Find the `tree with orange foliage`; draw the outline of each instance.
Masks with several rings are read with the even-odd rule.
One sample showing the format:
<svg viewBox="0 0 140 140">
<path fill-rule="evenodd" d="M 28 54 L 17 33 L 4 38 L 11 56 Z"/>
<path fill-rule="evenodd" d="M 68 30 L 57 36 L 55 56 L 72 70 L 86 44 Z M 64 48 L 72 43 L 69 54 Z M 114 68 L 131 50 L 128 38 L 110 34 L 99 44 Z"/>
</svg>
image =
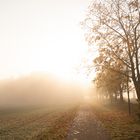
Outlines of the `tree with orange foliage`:
<svg viewBox="0 0 140 140">
<path fill-rule="evenodd" d="M 86 19 L 85 19 L 84 23 L 88 30 L 86 35 L 86 39 L 89 43 L 91 45 L 98 47 L 99 52 L 99 56 L 94 60 L 96 69 L 99 71 L 106 68 L 112 69 L 112 70 L 122 74 L 132 79 L 137 95 L 137 96 L 140 101 L 140 2 L 137 0 L 102 0 L 104 1 L 98 0 L 93 0 L 92 4 L 89 7 L 89 12 Z"/>
</svg>

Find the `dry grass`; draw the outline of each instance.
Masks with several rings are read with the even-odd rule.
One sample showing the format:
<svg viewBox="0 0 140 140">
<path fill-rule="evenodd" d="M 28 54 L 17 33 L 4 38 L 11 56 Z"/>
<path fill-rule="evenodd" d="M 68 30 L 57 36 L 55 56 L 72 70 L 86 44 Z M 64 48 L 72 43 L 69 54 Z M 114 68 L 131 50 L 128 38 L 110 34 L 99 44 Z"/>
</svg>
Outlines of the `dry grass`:
<svg viewBox="0 0 140 140">
<path fill-rule="evenodd" d="M 58 117 L 55 122 L 49 130 L 47 131 L 42 132 L 41 134 L 36 137 L 36 140 L 64 140 L 67 136 L 69 130 L 72 124 L 73 120 L 75 117 L 77 110 L 77 108 L 75 108 L 70 110 L 66 112 L 65 112 Z"/>
<path fill-rule="evenodd" d="M 109 104 L 103 106 L 99 105 L 93 105 L 93 110 L 97 117 L 103 124 L 107 130 L 110 134 L 112 138 L 112 140 L 140 140 L 140 122 L 135 118 L 134 109 L 131 116 L 130 116 L 127 111 L 127 105 L 124 103 L 123 105 L 117 104 L 113 105 Z"/>
<path fill-rule="evenodd" d="M 45 140 L 46 140 L 46 136 L 49 137 L 58 137 L 55 135 L 62 136 L 60 135 L 65 136 L 69 125 L 75 114 L 76 110 L 77 107 L 73 106 L 62 106 L 60 107 L 56 107 L 50 108 L 50 107 L 34 109 L 28 110 L 29 109 L 23 111 L 21 110 L 8 113 L 8 110 L 6 113 L 0 112 L 0 140 L 9 140 L 14 139 L 23 140 L 27 139 L 28 140 L 32 139 L 36 139 L 36 137 L 41 139 L 45 137 Z"/>
</svg>

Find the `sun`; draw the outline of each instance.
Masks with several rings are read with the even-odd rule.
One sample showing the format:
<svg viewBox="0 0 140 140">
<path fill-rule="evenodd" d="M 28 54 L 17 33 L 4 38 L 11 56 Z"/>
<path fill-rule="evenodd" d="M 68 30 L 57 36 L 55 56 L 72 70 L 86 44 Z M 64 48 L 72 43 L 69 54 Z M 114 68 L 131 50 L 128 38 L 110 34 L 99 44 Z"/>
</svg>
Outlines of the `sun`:
<svg viewBox="0 0 140 140">
<path fill-rule="evenodd" d="M 75 67 L 80 64 L 83 56 L 84 55 L 87 48 L 83 44 L 84 41 L 83 40 L 82 34 L 80 34 L 80 32 L 78 28 L 72 27 L 68 29 L 66 27 L 56 28 L 51 29 L 53 25 L 50 25 L 51 30 L 48 30 L 48 36 L 46 39 L 46 44 L 44 44 L 41 46 L 36 46 L 31 49 L 33 49 L 31 54 L 30 55 L 30 65 L 30 71 L 41 71 L 51 73 L 63 79 L 76 79 L 74 78 L 78 75 L 75 75 Z M 73 28 L 75 28 L 74 32 L 73 34 Z M 84 80 L 87 81 L 87 79 Z"/>
<path fill-rule="evenodd" d="M 42 42 L 40 46 L 36 45 L 30 49 L 29 58 L 27 62 L 24 57 L 20 57 L 22 58 L 21 63 L 22 61 L 21 67 L 17 68 L 16 69 L 16 73 L 17 77 L 28 74 L 34 72 L 38 72 L 49 73 L 55 76 L 60 79 L 72 81 L 76 82 L 82 84 L 80 85 L 88 86 L 91 80 L 82 72 L 84 70 L 82 70 L 78 73 L 76 72 L 76 68 L 82 61 L 84 54 L 87 58 L 87 52 L 88 48 L 84 41 L 83 36 L 80 31 L 75 29 L 75 31 L 73 34 L 73 28 L 69 28 L 69 29 L 62 28 L 58 30 L 58 28 L 56 28 L 56 29 L 48 31 L 48 37 L 46 37 L 46 42 Z M 28 64 L 28 66 L 22 66 L 23 62 L 24 63 Z M 41 38 L 38 39 L 41 40 Z"/>
<path fill-rule="evenodd" d="M 49 1 L 39 2 L 29 1 L 24 4 L 19 2 L 17 5 L 13 3 L 9 4 L 8 10 L 4 10 L 8 7 L 3 3 L 1 3 L 2 7 L 2 23 L 1 29 L 2 33 L 1 40 L 1 46 L 0 50 L 1 54 L 1 67 L 0 78 L 20 77 L 20 76 L 29 74 L 36 71 L 42 72 L 51 73 L 61 78 L 66 79 L 75 79 L 76 76 L 74 71 L 75 67 L 80 63 L 83 56 L 88 45 L 85 41 L 84 33 L 79 24 L 85 14 L 83 9 L 87 8 L 89 1 L 82 1 L 77 2 L 73 1 L 65 2 L 67 1 L 60 2 L 56 1 L 57 4 L 54 6 L 54 1 Z M 83 80 L 86 81 L 86 79 Z"/>
</svg>

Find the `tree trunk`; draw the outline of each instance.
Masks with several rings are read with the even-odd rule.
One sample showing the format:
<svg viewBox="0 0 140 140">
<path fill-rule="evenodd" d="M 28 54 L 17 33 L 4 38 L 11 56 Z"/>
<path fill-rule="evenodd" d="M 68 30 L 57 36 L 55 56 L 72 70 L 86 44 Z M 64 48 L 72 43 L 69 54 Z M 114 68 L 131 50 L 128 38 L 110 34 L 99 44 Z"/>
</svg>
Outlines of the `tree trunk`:
<svg viewBox="0 0 140 140">
<path fill-rule="evenodd" d="M 129 87 L 127 87 L 127 91 L 128 99 L 128 110 L 130 116 L 131 113 L 131 109 L 130 98 Z"/>
<path fill-rule="evenodd" d="M 124 100 L 123 96 L 123 92 L 121 90 L 120 93 L 120 101 L 123 102 Z"/>
<path fill-rule="evenodd" d="M 117 93 L 115 93 L 115 100 L 117 103 Z"/>
<path fill-rule="evenodd" d="M 128 102 L 128 108 L 129 116 L 131 113 L 131 109 L 130 98 L 129 85 L 129 77 L 127 77 L 127 90 Z"/>
<path fill-rule="evenodd" d="M 110 100 L 112 104 L 113 102 L 113 95 L 111 94 L 109 94 Z"/>
<path fill-rule="evenodd" d="M 140 102 L 140 82 L 136 82 L 138 83 L 134 83 L 137 96 L 137 97 Z"/>
</svg>

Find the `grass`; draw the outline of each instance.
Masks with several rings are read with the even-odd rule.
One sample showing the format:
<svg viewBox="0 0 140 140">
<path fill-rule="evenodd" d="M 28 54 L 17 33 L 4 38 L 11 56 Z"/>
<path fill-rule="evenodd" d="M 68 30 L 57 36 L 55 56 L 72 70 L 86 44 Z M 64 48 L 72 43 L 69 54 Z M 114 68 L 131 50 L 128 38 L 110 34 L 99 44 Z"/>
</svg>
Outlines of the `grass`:
<svg viewBox="0 0 140 140">
<path fill-rule="evenodd" d="M 137 118 L 136 115 L 138 107 L 138 105 L 131 105 L 132 109 L 132 113 L 133 114 L 129 115 L 127 109 L 127 104 L 125 103 L 123 104 L 108 104 L 100 105 L 94 104 L 93 106 L 93 110 L 99 120 L 101 121 L 108 132 L 109 133 L 110 133 L 112 140 L 140 140 L 140 122 Z"/>
<path fill-rule="evenodd" d="M 36 137 L 36 140 L 64 140 L 67 136 L 69 130 L 72 124 L 72 123 L 77 111 L 77 108 L 75 108 L 70 110 L 66 112 L 65 112 L 58 117 L 60 118 L 56 119 L 56 120 L 50 129 L 46 131 L 46 130 Z"/>
<path fill-rule="evenodd" d="M 17 109 L 19 110 L 14 109 L 12 112 L 11 109 L 8 113 L 8 110 L 4 111 L 0 111 L 0 140 L 10 140 L 14 139 L 23 140 L 27 139 L 28 140 L 35 140 L 36 138 L 41 140 L 42 139 L 48 139 L 52 138 L 54 139 L 55 137 L 59 140 L 59 137 L 65 137 L 70 123 L 74 117 L 76 110 L 77 107 L 74 105 L 63 105 L 61 106 L 53 107 L 35 108 L 29 109 L 29 108 L 21 110 Z"/>
<path fill-rule="evenodd" d="M 0 140 L 13 140 L 11 139 L 24 140 L 64 140 L 67 136 L 69 129 L 70 128 L 78 110 L 78 105 L 62 105 L 60 106 L 31 108 L 14 109 L 9 111 L 10 110 L 1 110 L 0 108 Z M 140 140 L 140 121 L 136 115 L 138 111 L 138 105 L 131 105 L 132 110 L 132 114 L 130 116 L 128 113 L 128 108 L 126 103 L 122 104 L 117 104 L 119 103 L 113 104 L 95 104 L 91 103 L 93 110 L 93 111 L 96 116 L 97 120 L 100 120 L 110 135 L 112 140 Z"/>
</svg>

